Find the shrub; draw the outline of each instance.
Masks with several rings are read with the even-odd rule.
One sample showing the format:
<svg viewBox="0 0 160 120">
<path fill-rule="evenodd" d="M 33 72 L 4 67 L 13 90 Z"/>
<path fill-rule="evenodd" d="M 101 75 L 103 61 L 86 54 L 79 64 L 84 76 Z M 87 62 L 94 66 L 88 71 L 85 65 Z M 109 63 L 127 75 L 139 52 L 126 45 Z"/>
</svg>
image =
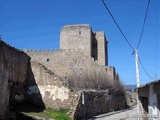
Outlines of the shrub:
<svg viewBox="0 0 160 120">
<path fill-rule="evenodd" d="M 78 72 L 75 71 L 72 75 L 68 76 L 68 82 L 71 87 L 81 89 L 89 89 L 104 90 L 108 89 L 111 92 L 118 93 L 116 92 L 120 93 L 124 93 L 124 86 L 120 80 L 119 79 L 118 74 L 116 78 L 117 79 L 113 79 L 109 76 L 107 74 L 106 70 L 101 67 L 97 67 L 93 66 L 95 67 L 91 67 L 89 68 L 87 67 L 83 69 Z"/>
</svg>

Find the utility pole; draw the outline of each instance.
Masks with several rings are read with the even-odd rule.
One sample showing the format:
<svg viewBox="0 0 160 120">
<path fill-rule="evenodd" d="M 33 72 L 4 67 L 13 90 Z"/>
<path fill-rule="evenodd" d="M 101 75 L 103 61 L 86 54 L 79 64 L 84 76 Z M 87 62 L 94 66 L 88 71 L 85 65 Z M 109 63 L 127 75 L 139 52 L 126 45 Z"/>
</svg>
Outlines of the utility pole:
<svg viewBox="0 0 160 120">
<path fill-rule="evenodd" d="M 138 87 L 140 87 L 140 82 L 139 69 L 138 63 L 139 59 L 138 56 L 138 51 L 136 48 L 134 52 L 133 53 L 135 54 L 135 58 L 136 72 L 136 76 L 137 90 L 137 114 L 138 112 L 137 116 L 138 120 L 140 120 L 141 115 L 140 117 L 141 114 L 140 113 L 140 103 L 138 95 Z"/>
<path fill-rule="evenodd" d="M 82 101 L 83 113 L 83 120 L 86 120 L 85 115 L 85 93 L 86 92 L 82 91 Z"/>
<path fill-rule="evenodd" d="M 134 54 L 135 52 L 135 57 L 136 69 L 136 77 L 137 83 L 137 87 L 140 87 L 140 82 L 139 71 L 138 60 L 139 62 L 138 56 L 138 52 L 135 48 Z"/>
</svg>

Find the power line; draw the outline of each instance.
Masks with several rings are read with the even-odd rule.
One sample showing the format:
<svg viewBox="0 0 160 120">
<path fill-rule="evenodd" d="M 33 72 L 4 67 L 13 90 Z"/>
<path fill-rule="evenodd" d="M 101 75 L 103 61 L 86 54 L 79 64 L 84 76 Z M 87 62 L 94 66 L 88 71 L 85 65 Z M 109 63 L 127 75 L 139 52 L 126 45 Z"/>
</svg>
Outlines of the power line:
<svg viewBox="0 0 160 120">
<path fill-rule="evenodd" d="M 153 79 L 149 74 L 142 63 L 139 57 L 138 58 L 138 59 L 143 69 L 149 78 Z"/>
<path fill-rule="evenodd" d="M 132 46 L 122 31 L 120 27 L 113 16 L 109 9 L 105 3 L 104 0 L 102 0 L 103 3 L 106 9 L 115 23 L 121 33 L 126 41 L 130 47 L 134 50 L 133 46 Z"/>
<path fill-rule="evenodd" d="M 104 0 L 102 0 L 103 3 L 106 9 L 112 18 L 118 28 L 123 36 L 130 47 L 135 51 L 133 47 L 128 40 L 122 31 L 120 27 L 113 16 L 109 9 L 105 3 Z M 142 30 L 139 41 L 137 46 L 137 50 L 140 44 L 144 29 L 147 16 L 150 2 L 150 0 L 148 0 L 148 3 L 146 12 L 143 25 Z M 149 78 L 153 79 L 148 73 L 145 68 L 140 59 L 138 58 L 139 61 L 143 69 Z"/>
<path fill-rule="evenodd" d="M 145 25 L 148 12 L 150 1 L 151 0 L 148 0 L 148 3 L 145 15 L 143 24 L 142 29 L 139 40 L 137 47 L 138 50 L 139 45 L 140 45 L 143 34 Z"/>
</svg>

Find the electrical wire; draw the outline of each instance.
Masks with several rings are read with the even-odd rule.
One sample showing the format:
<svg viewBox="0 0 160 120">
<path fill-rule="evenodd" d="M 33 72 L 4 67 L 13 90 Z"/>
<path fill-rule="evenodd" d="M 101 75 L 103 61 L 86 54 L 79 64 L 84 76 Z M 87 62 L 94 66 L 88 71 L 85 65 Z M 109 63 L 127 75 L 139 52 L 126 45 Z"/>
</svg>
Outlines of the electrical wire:
<svg viewBox="0 0 160 120">
<path fill-rule="evenodd" d="M 126 37 L 122 31 L 120 27 L 113 16 L 109 9 L 104 1 L 105 0 L 102 0 L 103 3 L 106 9 L 115 23 L 121 33 L 130 47 L 135 51 L 135 50 Z M 144 30 L 145 25 L 148 12 L 150 1 L 151 0 L 148 0 L 148 3 L 145 16 L 142 29 L 139 41 L 137 46 L 137 50 L 139 46 L 140 45 Z M 141 65 L 143 69 L 149 78 L 153 79 L 148 73 L 144 66 L 139 58 L 138 58 Z"/>
<path fill-rule="evenodd" d="M 137 51 L 141 42 L 144 30 L 147 17 L 150 3 L 150 0 L 148 0 L 147 8 L 146 11 L 143 24 L 142 29 L 139 40 L 137 47 Z"/>
<path fill-rule="evenodd" d="M 141 65 L 143 69 L 149 78 L 153 79 L 149 74 L 142 63 L 139 57 L 138 58 L 139 62 Z"/>
<path fill-rule="evenodd" d="M 133 46 L 132 46 L 122 31 L 120 27 L 113 16 L 109 9 L 104 1 L 105 0 L 102 0 L 103 3 L 106 9 L 115 23 L 121 33 L 128 44 L 131 48 L 132 49 L 134 50 Z"/>
</svg>

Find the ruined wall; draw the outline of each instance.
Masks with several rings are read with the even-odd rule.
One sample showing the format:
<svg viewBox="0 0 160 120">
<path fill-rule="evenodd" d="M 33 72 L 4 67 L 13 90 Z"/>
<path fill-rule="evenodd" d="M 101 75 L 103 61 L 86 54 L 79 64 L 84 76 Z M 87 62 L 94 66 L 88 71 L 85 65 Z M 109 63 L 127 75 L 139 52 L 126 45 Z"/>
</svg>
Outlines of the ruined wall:
<svg viewBox="0 0 160 120">
<path fill-rule="evenodd" d="M 81 25 L 69 25 L 65 26 L 61 29 L 60 36 L 60 49 L 79 49 L 84 52 L 84 53 L 89 59 L 91 56 L 91 27 L 87 24 L 83 24 Z"/>
<path fill-rule="evenodd" d="M 16 99 L 20 95 L 24 92 L 25 81 L 27 76 L 27 66 L 30 58 L 23 52 L 16 49 L 8 45 L 4 42 L 0 40 L 0 119 L 6 119 L 7 115 L 6 115 L 9 111 L 9 101 L 11 101 Z M 10 97 L 10 100 L 9 99 Z"/>
<path fill-rule="evenodd" d="M 107 90 L 105 91 L 86 90 L 85 90 L 83 91 L 82 91 L 78 106 L 77 105 L 76 112 L 74 114 L 74 118 L 77 119 L 86 119 L 91 117 L 97 115 L 114 111 L 119 110 L 126 108 L 126 102 L 125 95 L 123 94 L 109 94 Z M 122 102 L 119 102 L 120 101 Z"/>
<path fill-rule="evenodd" d="M 77 100 L 79 96 L 79 94 L 74 92 L 71 88 L 69 88 L 68 84 L 63 81 L 60 80 L 54 73 L 50 71 L 44 66 L 35 62 L 31 61 L 31 68 L 33 75 L 33 77 L 29 78 L 28 89 L 27 94 L 28 92 L 28 96 L 33 103 L 34 101 L 34 104 L 42 104 L 40 103 L 39 102 L 39 97 L 42 97 L 42 100 L 45 106 L 53 109 L 61 109 L 59 108 L 70 109 L 73 105 L 77 104 Z M 31 81 L 35 81 L 35 83 L 33 82 Z"/>
</svg>

